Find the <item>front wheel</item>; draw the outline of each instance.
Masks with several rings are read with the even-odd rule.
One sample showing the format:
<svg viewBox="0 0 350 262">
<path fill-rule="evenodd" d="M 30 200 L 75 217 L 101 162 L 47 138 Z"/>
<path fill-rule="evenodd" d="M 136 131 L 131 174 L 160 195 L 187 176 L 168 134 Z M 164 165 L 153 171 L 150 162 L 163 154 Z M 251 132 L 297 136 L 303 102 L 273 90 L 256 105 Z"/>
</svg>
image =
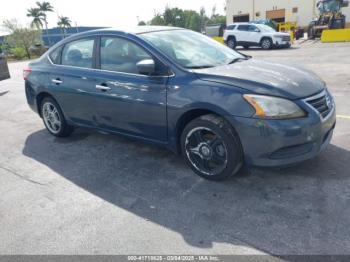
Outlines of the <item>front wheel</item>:
<svg viewBox="0 0 350 262">
<path fill-rule="evenodd" d="M 236 47 L 236 41 L 234 37 L 230 37 L 227 41 L 227 46 L 232 49 L 235 49 Z"/>
<path fill-rule="evenodd" d="M 45 97 L 47 98 L 44 98 L 41 104 L 41 115 L 43 119 L 44 124 L 46 128 L 53 136 L 60 137 L 66 137 L 70 135 L 73 131 L 73 127 L 67 124 L 61 109 L 55 100 L 49 97 Z"/>
<path fill-rule="evenodd" d="M 222 180 L 234 175 L 239 171 L 243 164 L 243 151 L 238 136 L 231 126 L 223 119 L 215 115 L 204 115 L 190 122 L 185 128 L 182 134 L 181 141 L 182 153 L 188 165 L 200 176 L 206 179 L 213 180 Z"/>
<path fill-rule="evenodd" d="M 267 38 L 264 38 L 261 42 L 261 46 L 264 50 L 268 50 L 272 48 L 272 43 L 271 39 Z"/>
</svg>

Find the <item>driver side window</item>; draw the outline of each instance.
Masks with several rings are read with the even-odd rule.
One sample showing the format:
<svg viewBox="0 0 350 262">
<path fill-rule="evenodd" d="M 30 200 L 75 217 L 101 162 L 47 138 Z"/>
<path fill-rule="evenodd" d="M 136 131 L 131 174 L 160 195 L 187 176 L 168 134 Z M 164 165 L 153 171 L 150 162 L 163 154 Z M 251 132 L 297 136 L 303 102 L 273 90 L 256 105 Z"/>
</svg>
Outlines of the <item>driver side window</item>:
<svg viewBox="0 0 350 262">
<path fill-rule="evenodd" d="M 137 65 L 140 61 L 145 60 L 153 59 L 144 49 L 132 42 L 128 40 L 122 38 L 114 37 L 101 37 L 100 54 L 100 61 L 101 69 L 104 70 L 134 74 L 139 74 L 138 70 Z"/>
<path fill-rule="evenodd" d="M 257 29 L 259 28 L 253 25 L 250 25 L 248 31 L 251 32 L 258 32 L 261 30 Z"/>
</svg>

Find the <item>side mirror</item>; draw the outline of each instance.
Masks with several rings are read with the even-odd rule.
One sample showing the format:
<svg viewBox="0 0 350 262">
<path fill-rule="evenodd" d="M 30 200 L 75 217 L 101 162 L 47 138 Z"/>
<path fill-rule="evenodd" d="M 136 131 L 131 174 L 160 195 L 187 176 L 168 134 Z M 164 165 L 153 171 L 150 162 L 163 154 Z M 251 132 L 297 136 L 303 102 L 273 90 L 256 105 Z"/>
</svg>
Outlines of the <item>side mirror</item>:
<svg viewBox="0 0 350 262">
<path fill-rule="evenodd" d="M 137 68 L 140 74 L 147 75 L 151 75 L 155 73 L 155 64 L 154 60 L 150 59 L 146 59 L 137 63 Z"/>
<path fill-rule="evenodd" d="M 260 33 L 261 31 L 259 29 L 255 29 L 254 32 L 256 32 Z"/>
</svg>

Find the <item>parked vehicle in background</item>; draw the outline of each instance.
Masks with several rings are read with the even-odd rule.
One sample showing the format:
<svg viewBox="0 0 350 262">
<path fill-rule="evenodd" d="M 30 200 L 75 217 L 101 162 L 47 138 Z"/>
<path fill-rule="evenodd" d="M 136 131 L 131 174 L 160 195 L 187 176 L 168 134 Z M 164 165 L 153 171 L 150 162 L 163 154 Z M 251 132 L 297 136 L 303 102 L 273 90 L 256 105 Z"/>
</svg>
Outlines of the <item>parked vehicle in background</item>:
<svg viewBox="0 0 350 262">
<path fill-rule="evenodd" d="M 278 32 L 274 29 L 266 25 L 261 24 L 243 23 L 235 23 L 226 27 L 224 34 L 224 40 L 228 47 L 233 49 L 239 46 L 243 46 L 244 48 L 248 48 L 252 46 L 258 46 L 266 50 L 276 47 L 291 47 L 291 39 L 290 34 Z"/>
<path fill-rule="evenodd" d="M 244 164 L 263 166 L 273 166 L 286 165 L 309 159 L 317 155 L 331 140 L 336 120 L 334 101 L 325 84 L 318 76 L 304 69 L 282 64 L 260 61 L 241 54 L 199 33 L 179 28 L 142 26 L 128 31 L 108 29 L 83 33 L 67 38 L 53 47 L 38 60 L 29 64 L 29 68 L 24 70 L 25 92 L 29 106 L 43 118 L 44 125 L 53 136 L 61 137 L 70 136 L 75 126 L 93 128 L 106 132 L 125 135 L 162 145 L 177 153 L 181 153 L 188 164 L 198 175 L 211 180 L 220 180 L 236 174 Z"/>
<path fill-rule="evenodd" d="M 2 80 L 9 79 L 10 77 L 9 71 L 7 63 L 6 56 L 4 54 L 0 53 L 0 81 Z"/>
<path fill-rule="evenodd" d="M 318 37 L 321 37 L 323 30 L 332 29 L 344 29 L 346 24 L 346 19 L 345 15 L 341 12 L 342 8 L 349 6 L 349 0 L 321 0 L 317 3 L 317 7 L 319 11 L 319 16 L 316 20 L 312 20 L 309 25 L 308 30 L 308 35 L 309 39 L 314 39 Z"/>
</svg>

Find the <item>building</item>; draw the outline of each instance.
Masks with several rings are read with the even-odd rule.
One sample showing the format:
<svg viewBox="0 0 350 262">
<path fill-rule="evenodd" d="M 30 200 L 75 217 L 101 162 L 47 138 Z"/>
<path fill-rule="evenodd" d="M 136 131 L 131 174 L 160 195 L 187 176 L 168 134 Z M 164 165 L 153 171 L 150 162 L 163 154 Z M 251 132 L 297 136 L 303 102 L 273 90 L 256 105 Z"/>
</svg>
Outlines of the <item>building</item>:
<svg viewBox="0 0 350 262">
<path fill-rule="evenodd" d="M 69 36 L 77 33 L 104 28 L 102 27 L 70 27 L 72 28 L 67 28 L 64 30 L 60 28 L 53 28 L 48 30 L 48 32 L 51 44 L 52 45 Z M 45 46 L 49 46 L 49 40 L 46 33 L 46 30 L 42 30 L 42 39 L 43 43 Z"/>
<path fill-rule="evenodd" d="M 227 24 L 230 24 L 234 22 L 246 22 L 261 19 L 271 19 L 277 22 L 296 22 L 301 27 L 307 27 L 311 20 L 312 20 L 318 15 L 317 4 L 318 0 L 227 0 L 226 8 L 227 10 Z M 342 8 L 342 12 L 347 16 L 347 27 L 350 27 L 350 7 Z"/>
</svg>

